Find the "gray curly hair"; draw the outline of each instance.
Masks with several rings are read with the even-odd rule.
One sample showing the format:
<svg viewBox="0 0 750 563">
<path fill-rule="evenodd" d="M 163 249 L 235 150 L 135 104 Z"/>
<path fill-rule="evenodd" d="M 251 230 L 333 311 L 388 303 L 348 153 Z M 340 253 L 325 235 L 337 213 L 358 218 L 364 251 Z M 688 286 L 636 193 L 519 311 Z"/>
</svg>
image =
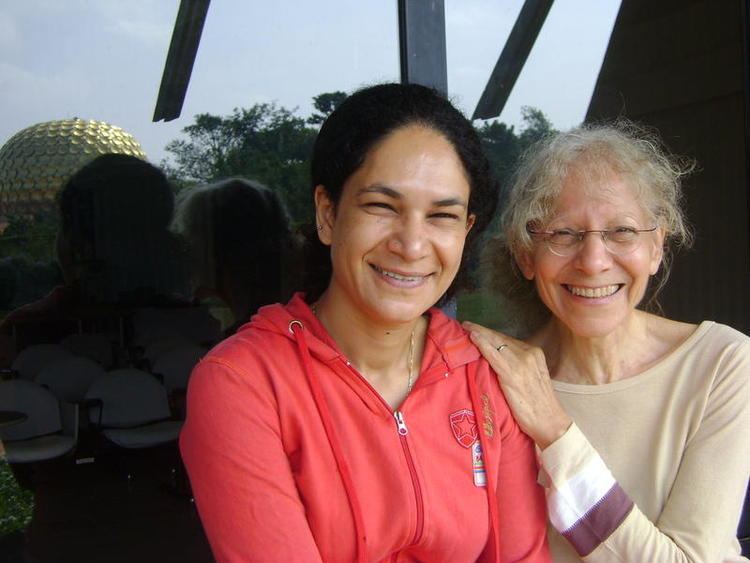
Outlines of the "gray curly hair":
<svg viewBox="0 0 750 563">
<path fill-rule="evenodd" d="M 588 185 L 595 186 L 602 180 L 614 174 L 632 188 L 637 199 L 650 219 L 665 231 L 665 244 L 663 262 L 656 283 L 652 284 L 645 307 L 659 311 L 655 297 L 664 285 L 669 274 L 672 248 L 690 246 L 693 235 L 682 210 L 682 179 L 695 169 L 695 161 L 669 154 L 656 132 L 623 118 L 608 124 L 586 124 L 567 131 L 553 134 L 539 141 L 523 154 L 512 180 L 507 203 L 501 217 L 502 233 L 486 247 L 483 263 L 492 289 L 505 296 L 520 309 L 516 312 L 527 319 L 519 333 L 525 333 L 537 327 L 549 314 L 538 299 L 532 283 L 524 280 L 517 268 L 516 261 L 521 254 L 531 249 L 533 242 L 527 230 L 528 225 L 544 225 L 552 218 L 557 198 L 567 177 L 574 172 Z"/>
</svg>

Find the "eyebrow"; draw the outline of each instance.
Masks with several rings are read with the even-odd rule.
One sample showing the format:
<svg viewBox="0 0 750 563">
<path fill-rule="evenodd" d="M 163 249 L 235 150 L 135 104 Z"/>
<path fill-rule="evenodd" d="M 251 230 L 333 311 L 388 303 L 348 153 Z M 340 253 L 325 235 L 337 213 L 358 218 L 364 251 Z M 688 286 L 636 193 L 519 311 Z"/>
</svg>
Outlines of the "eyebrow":
<svg viewBox="0 0 750 563">
<path fill-rule="evenodd" d="M 388 186 L 381 184 L 374 184 L 362 188 L 358 191 L 357 195 L 372 193 L 378 193 L 398 200 L 402 199 L 402 194 L 398 191 Z M 446 198 L 439 200 L 433 201 L 432 205 L 439 207 L 444 207 L 459 206 L 467 209 L 467 202 L 460 198 Z"/>
</svg>

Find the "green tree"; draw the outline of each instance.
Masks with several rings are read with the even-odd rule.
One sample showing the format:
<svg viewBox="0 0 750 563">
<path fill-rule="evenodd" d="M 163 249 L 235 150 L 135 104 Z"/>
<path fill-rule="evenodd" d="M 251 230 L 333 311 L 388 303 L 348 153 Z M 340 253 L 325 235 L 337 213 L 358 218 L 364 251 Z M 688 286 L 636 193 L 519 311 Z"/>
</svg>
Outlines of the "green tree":
<svg viewBox="0 0 750 563">
<path fill-rule="evenodd" d="M 4 458 L 0 456 L 0 537 L 25 529 L 30 523 L 32 519 L 34 503 L 34 494 L 30 491 L 21 488 L 16 481 L 8 463 Z"/>
<path fill-rule="evenodd" d="M 50 211 L 31 215 L 12 215 L 8 217 L 9 223 L 0 236 L 0 305 L 0 310 L 10 309 L 42 297 L 61 281 L 61 276 L 56 259 L 55 242 L 58 225 L 57 215 Z"/>
<path fill-rule="evenodd" d="M 522 128 L 518 135 L 513 126 L 509 126 L 502 122 L 496 120 L 483 123 L 476 128 L 483 150 L 489 161 L 492 172 L 499 184 L 500 196 L 498 211 L 487 233 L 497 232 L 500 213 L 507 201 L 507 195 L 512 175 L 523 152 L 535 142 L 556 131 L 549 120 L 541 110 L 524 105 L 521 110 L 522 114 Z"/>
<path fill-rule="evenodd" d="M 515 132 L 514 127 L 498 121 L 485 122 L 476 128 L 484 151 L 490 163 L 491 169 L 501 185 L 501 189 L 505 189 L 521 155 L 527 148 L 537 141 L 556 131 L 549 120 L 541 110 L 524 105 L 521 110 L 523 123 L 519 135 Z"/>
<path fill-rule="evenodd" d="M 317 128 L 313 126 L 319 124 L 348 97 L 345 92 L 335 91 L 313 97 L 314 113 L 305 119 L 298 117 L 294 112 L 274 104 L 256 104 L 248 108 L 237 108 L 227 117 L 201 113 L 195 117 L 195 122 L 182 130 L 187 138 L 172 140 L 165 149 L 172 155 L 173 162 L 163 161 L 162 166 L 179 189 L 191 184 L 212 182 L 226 177 L 239 176 L 255 179 L 278 191 L 286 203 L 294 221 L 301 222 L 313 216 L 309 184 L 309 162 Z M 526 106 L 522 108 L 523 124 L 519 135 L 512 127 L 498 121 L 486 122 L 476 128 L 492 168 L 502 187 L 506 186 L 519 155 L 533 142 L 554 131 L 551 123 L 541 110 Z"/>
<path fill-rule="evenodd" d="M 7 257 L 18 257 L 34 261 L 38 260 L 51 261 L 55 259 L 55 241 L 58 225 L 58 221 L 55 213 L 49 212 L 47 213 L 39 213 L 32 216 L 18 215 L 12 215 L 8 217 L 9 223 L 0 236 L 0 256 Z"/>
<path fill-rule="evenodd" d="M 321 94 L 313 98 L 313 104 L 315 108 L 319 113 L 311 115 L 307 121 L 312 124 L 322 124 L 328 116 L 349 96 L 346 93 L 339 91 L 334 92 Z"/>
<path fill-rule="evenodd" d="M 255 179 L 280 192 L 293 218 L 299 222 L 310 215 L 311 208 L 308 185 L 309 157 L 317 130 L 290 111 L 272 104 L 256 104 L 249 108 L 236 108 L 231 115 L 222 117 L 209 114 L 196 115 L 195 122 L 182 130 L 188 138 L 171 141 L 165 149 L 173 156 L 174 164 L 167 162 L 162 163 L 170 178 L 183 186 L 192 183 L 206 183 L 233 176 L 240 176 Z"/>
<path fill-rule="evenodd" d="M 521 107 L 522 119 L 524 123 L 519 136 L 519 140 L 521 151 L 525 150 L 534 143 L 543 138 L 549 135 L 557 132 L 550 121 L 540 109 L 535 108 L 528 106 Z"/>
<path fill-rule="evenodd" d="M 520 143 L 513 126 L 508 126 L 504 123 L 497 121 L 483 123 L 477 130 L 485 154 L 489 160 L 492 171 L 502 186 L 506 184 L 520 153 Z"/>
</svg>

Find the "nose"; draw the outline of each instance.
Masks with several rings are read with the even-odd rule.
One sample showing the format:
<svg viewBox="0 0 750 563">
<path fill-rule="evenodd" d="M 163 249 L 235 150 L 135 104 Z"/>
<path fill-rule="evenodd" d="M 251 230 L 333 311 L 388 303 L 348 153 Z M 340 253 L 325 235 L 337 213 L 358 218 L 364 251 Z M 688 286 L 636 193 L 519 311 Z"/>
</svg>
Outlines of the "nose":
<svg viewBox="0 0 750 563">
<path fill-rule="evenodd" d="M 606 247 L 601 233 L 587 233 L 579 244 L 578 251 L 575 258 L 575 264 L 578 269 L 586 273 L 593 274 L 608 269 L 612 263 L 612 256 Z"/>
<path fill-rule="evenodd" d="M 389 250 L 401 256 L 404 260 L 413 261 L 418 260 L 425 255 L 427 240 L 426 226 L 422 220 L 417 217 L 409 216 L 403 218 L 397 225 L 389 240 Z"/>
</svg>

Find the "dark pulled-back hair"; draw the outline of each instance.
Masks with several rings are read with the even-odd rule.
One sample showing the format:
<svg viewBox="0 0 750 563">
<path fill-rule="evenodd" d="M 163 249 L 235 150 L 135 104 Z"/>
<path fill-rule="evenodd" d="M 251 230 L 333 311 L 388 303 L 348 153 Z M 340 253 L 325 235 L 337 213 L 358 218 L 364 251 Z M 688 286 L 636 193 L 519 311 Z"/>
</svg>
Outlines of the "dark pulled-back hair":
<svg viewBox="0 0 750 563">
<path fill-rule="evenodd" d="M 476 132 L 469 120 L 444 97 L 435 90 L 421 85 L 388 83 L 364 88 L 354 93 L 341 103 L 324 123 L 314 144 L 311 168 L 312 191 L 320 184 L 325 188 L 334 206 L 339 203 L 346 180 L 361 167 L 370 151 L 381 141 L 400 128 L 412 125 L 424 126 L 438 132 L 451 143 L 463 166 L 470 188 L 468 214 L 475 214 L 475 224 L 468 234 L 459 273 L 441 301 L 451 297 L 464 281 L 466 265 L 474 254 L 477 240 L 491 219 L 497 206 L 498 190 Z M 328 286 L 332 270 L 329 248 L 321 243 L 312 228 L 306 233 L 307 245 L 307 274 L 306 287 L 309 300 L 317 299 Z"/>
</svg>

